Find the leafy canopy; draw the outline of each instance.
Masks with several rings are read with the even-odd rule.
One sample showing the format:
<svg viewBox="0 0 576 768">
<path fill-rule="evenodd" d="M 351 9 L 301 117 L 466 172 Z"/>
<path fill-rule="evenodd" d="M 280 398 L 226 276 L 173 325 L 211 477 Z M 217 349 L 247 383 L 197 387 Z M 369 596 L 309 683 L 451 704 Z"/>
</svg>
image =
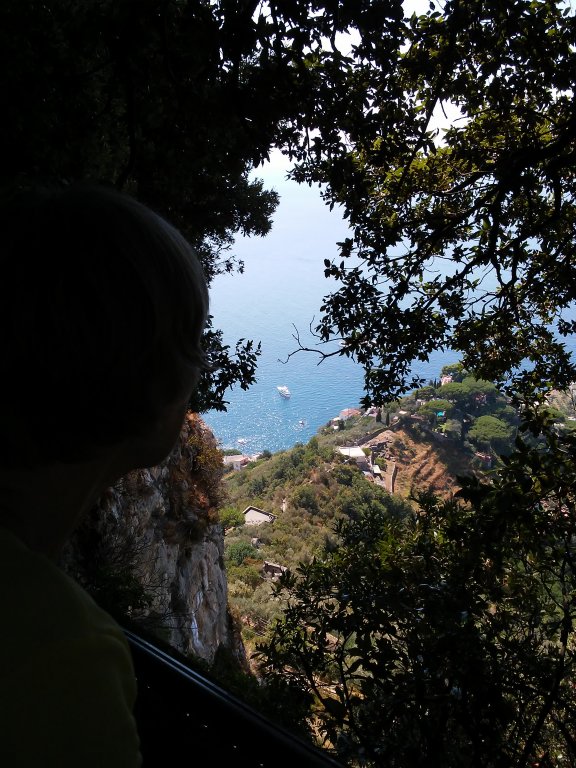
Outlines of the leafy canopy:
<svg viewBox="0 0 576 768">
<path fill-rule="evenodd" d="M 507 459 L 494 484 L 466 481 L 458 499 L 443 501 L 422 493 L 416 512 L 389 499 L 387 505 L 352 510 L 337 523 L 338 545 L 328 547 L 313 561 L 285 574 L 276 589 L 288 606 L 267 640 L 259 643 L 257 656 L 266 679 L 283 678 L 306 699 L 315 701 L 311 712 L 327 743 L 350 766 L 521 766 L 574 764 L 576 708 L 574 683 L 576 599 L 574 435 L 559 438 L 544 420 L 550 454 L 519 440 L 516 454 Z"/>
<path fill-rule="evenodd" d="M 343 286 L 325 298 L 318 333 L 323 341 L 344 337 L 346 343 L 336 354 L 350 354 L 366 367 L 366 400 L 379 402 L 417 387 L 411 364 L 438 349 L 457 350 L 464 367 L 487 381 L 507 382 L 517 391 L 552 385 L 562 388 L 576 378 L 574 364 L 553 328 L 562 336 L 573 334 L 574 324 L 569 309 L 575 297 L 574 253 L 576 120 L 573 106 L 576 30 L 574 12 L 565 3 L 548 0 L 522 0 L 490 5 L 480 0 L 450 0 L 444 4 L 432 2 L 427 13 L 385 23 L 381 40 L 368 42 L 359 23 L 360 43 L 342 60 L 337 92 L 342 107 L 325 98 L 322 85 L 333 84 L 334 51 L 313 57 L 308 65 L 318 79 L 319 103 L 306 128 L 313 137 L 295 153 L 299 165 L 292 175 L 299 180 L 324 183 L 327 204 L 340 207 L 351 225 L 351 236 L 340 244 L 340 257 L 326 261 L 326 275 L 340 280 Z M 436 126 L 444 110 L 457 116 L 444 131 Z"/>
<path fill-rule="evenodd" d="M 366 401 L 382 402 L 415 387 L 412 362 L 427 359 L 432 350 L 450 348 L 460 353 L 465 367 L 479 377 L 496 382 L 514 377 L 517 389 L 549 381 L 562 387 L 575 378 L 573 364 L 552 331 L 571 334 L 574 324 L 566 312 L 574 298 L 574 66 L 576 34 L 573 13 L 565 3 L 552 0 L 518 0 L 494 5 L 475 0 L 449 0 L 442 6 L 432 1 L 426 13 L 405 17 L 401 0 L 231 2 L 202 0 L 103 0 L 71 1 L 7 0 L 0 10 L 0 78 L 5 116 L 0 127 L 1 183 L 27 178 L 94 179 L 125 188 L 175 222 L 198 248 L 208 277 L 241 267 L 232 252 L 235 233 L 266 235 L 278 197 L 251 174 L 277 146 L 297 163 L 292 176 L 303 182 L 322 185 L 327 204 L 340 207 L 352 230 L 335 259 L 326 261 L 326 274 L 341 280 L 341 287 L 324 300 L 318 332 L 322 341 L 344 337 L 347 343 L 334 353 L 354 356 L 366 369 Z M 259 347 L 244 338 L 230 348 L 216 327 L 209 326 L 205 341 L 217 371 L 203 379 L 197 408 L 225 408 L 225 391 L 232 385 L 248 386 L 254 380 Z M 438 115 L 456 109 L 459 116 L 444 133 L 435 126 Z"/>
</svg>

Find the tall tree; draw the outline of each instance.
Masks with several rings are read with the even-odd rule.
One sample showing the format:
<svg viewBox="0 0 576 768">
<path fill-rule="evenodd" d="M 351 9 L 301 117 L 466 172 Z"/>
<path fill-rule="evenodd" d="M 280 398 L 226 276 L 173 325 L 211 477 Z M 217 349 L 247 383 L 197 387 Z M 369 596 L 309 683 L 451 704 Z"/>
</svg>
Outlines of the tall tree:
<svg viewBox="0 0 576 768">
<path fill-rule="evenodd" d="M 92 179 L 126 189 L 173 221 L 197 247 L 209 280 L 222 271 L 242 269 L 231 248 L 235 234 L 266 235 L 278 197 L 249 173 L 266 159 L 274 145 L 291 150 L 307 142 L 308 118 L 321 107 L 343 114 L 342 101 L 349 65 L 333 45 L 337 35 L 362 23 L 367 56 L 371 42 L 388 35 L 386 26 L 402 17 L 399 0 L 340 5 L 329 2 L 282 2 L 185 0 L 57 0 L 47 3 L 36 0 L 7 0 L 0 9 L 0 83 L 4 117 L 0 125 L 0 181 L 3 185 L 40 179 L 61 180 Z M 258 347 L 242 338 L 232 354 L 216 327 L 209 326 L 205 340 L 216 370 L 202 379 L 197 408 L 225 407 L 225 390 L 236 383 L 246 388 L 254 379 Z M 322 55 L 325 72 L 312 65 Z M 328 58 L 319 52 L 332 45 Z"/>
<path fill-rule="evenodd" d="M 420 495 L 418 507 L 400 516 L 391 499 L 388 506 L 348 510 L 348 516 L 337 524 L 338 546 L 329 546 L 314 560 L 283 576 L 275 590 L 287 606 L 269 638 L 258 645 L 258 655 L 266 679 L 285 679 L 293 690 L 312 700 L 310 721 L 347 765 L 373 767 L 444 766 L 515 767 L 576 765 L 575 627 L 576 617 L 576 517 L 574 513 L 574 436 L 559 437 L 543 422 L 549 450 L 546 455 L 522 442 L 491 483 L 465 482 L 458 498 L 441 502 L 430 495 Z"/>
<path fill-rule="evenodd" d="M 2 181 L 24 176 L 98 179 L 124 187 L 174 220 L 198 247 L 209 278 L 238 266 L 231 246 L 235 233 L 265 235 L 277 197 L 249 175 L 277 146 L 297 162 L 294 178 L 323 185 L 327 204 L 341 206 L 353 231 L 325 272 L 343 282 L 341 289 L 326 297 L 318 331 L 322 339 L 346 338 L 336 353 L 354 356 L 366 368 L 366 399 L 380 401 L 413 388 L 412 361 L 425 359 L 433 349 L 449 347 L 461 353 L 465 368 L 490 381 L 514 378 L 516 389 L 539 380 L 562 385 L 575 378 L 574 367 L 551 326 L 568 335 L 575 324 L 565 312 L 574 298 L 574 87 L 576 27 L 572 10 L 561 0 L 525 0 L 496 4 L 482 0 L 431 2 L 425 13 L 405 18 L 401 0 L 259 1 L 158 0 L 6 1 L 0 10 L 0 80 L 4 107 L 0 133 Z M 257 349 L 242 342 L 235 359 L 212 327 L 206 341 L 222 371 L 203 382 L 204 406 L 221 404 L 227 385 L 253 381 Z M 458 109 L 460 117 L 442 134 L 433 123 L 444 108 Z"/>
<path fill-rule="evenodd" d="M 335 260 L 325 262 L 326 275 L 341 280 L 342 287 L 325 298 L 317 331 L 322 341 L 342 338 L 347 342 L 332 354 L 351 355 L 365 367 L 365 403 L 384 403 L 420 384 L 411 374 L 414 361 L 427 359 L 432 351 L 447 348 L 460 352 L 463 368 L 479 378 L 507 386 L 526 419 L 514 452 L 486 485 L 467 484 L 458 502 L 440 505 L 429 500 L 403 525 L 369 512 L 340 526 L 341 546 L 283 579 L 288 602 L 284 617 L 260 651 L 265 672 L 280 674 L 313 698 L 328 741 L 355 765 L 539 765 L 576 764 L 573 691 L 575 598 L 573 442 L 546 423 L 536 403 L 552 387 L 565 388 L 576 379 L 576 365 L 564 342 L 576 329 L 570 310 L 576 297 L 574 263 L 576 124 L 574 108 L 576 17 L 569 5 L 551 0 L 518 0 L 508 3 L 450 0 L 443 5 L 431 1 L 428 12 L 388 23 L 378 41 L 368 38 L 357 14 L 358 43 L 336 56 L 339 38 L 305 58 L 320 98 L 304 116 L 304 139 L 289 148 L 296 161 L 295 180 L 322 184 L 327 205 L 340 206 L 353 229 Z M 433 124 L 444 108 L 459 116 L 442 134 Z"/>
<path fill-rule="evenodd" d="M 482 0 L 448 0 L 406 20 L 391 61 L 389 37 L 367 50 L 359 23 L 360 44 L 349 54 L 349 75 L 342 93 L 345 110 L 321 99 L 308 129 L 314 138 L 295 153 L 299 164 L 293 175 L 299 180 L 326 183 L 325 198 L 330 205 L 341 205 L 353 234 L 340 245 L 340 257 L 326 263 L 326 274 L 343 281 L 341 288 L 325 298 L 319 332 L 321 339 L 346 338 L 338 354 L 352 355 L 365 366 L 367 402 L 399 394 L 418 384 L 410 374 L 413 361 L 426 359 L 432 350 L 450 348 L 459 352 L 465 368 L 490 381 L 509 381 L 516 390 L 544 382 L 563 387 L 576 378 L 575 366 L 558 337 L 572 334 L 576 328 L 568 310 L 576 297 L 574 266 L 576 127 L 573 97 L 576 73 L 576 20 L 568 3 L 545 0 L 487 3 Z M 310 63 L 320 80 L 330 80 L 329 67 L 320 55 Z M 434 127 L 444 108 L 457 115 L 446 132 Z"/>
</svg>

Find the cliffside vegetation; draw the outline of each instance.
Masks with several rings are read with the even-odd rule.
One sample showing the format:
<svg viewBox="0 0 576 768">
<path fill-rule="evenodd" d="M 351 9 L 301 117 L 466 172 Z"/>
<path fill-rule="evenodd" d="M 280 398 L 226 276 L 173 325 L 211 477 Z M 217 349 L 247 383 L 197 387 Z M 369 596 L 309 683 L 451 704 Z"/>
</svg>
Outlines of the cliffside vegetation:
<svg viewBox="0 0 576 768">
<path fill-rule="evenodd" d="M 278 196 L 250 174 L 277 148 L 295 161 L 295 179 L 321 185 L 328 205 L 339 206 L 351 225 L 351 236 L 338 245 L 340 255 L 326 261 L 326 274 L 338 278 L 343 286 L 325 300 L 318 329 L 320 340 L 346 339 L 337 353 L 353 356 L 366 368 L 366 400 L 378 403 L 412 389 L 411 362 L 445 346 L 460 352 L 467 368 L 488 381 L 511 380 L 519 391 L 535 382 L 522 363 L 529 360 L 538 379 L 563 389 L 576 378 L 573 366 L 551 328 L 568 335 L 574 326 L 567 311 L 574 296 L 574 142 L 576 127 L 573 111 L 574 17 L 569 5 L 551 0 L 517 0 L 499 5 L 453 0 L 406 15 L 402 0 L 213 3 L 206 0 L 115 0 L 65 1 L 9 0 L 0 9 L 0 79 L 5 115 L 0 131 L 2 185 L 39 179 L 93 179 L 123 187 L 179 225 L 200 251 L 207 276 L 242 268 L 232 250 L 235 233 L 266 235 Z M 204 338 L 216 369 L 203 377 L 195 408 L 225 407 L 225 392 L 230 385 L 248 386 L 254 377 L 259 347 L 245 338 L 230 348 L 212 325 Z"/>
<path fill-rule="evenodd" d="M 522 417 L 491 384 L 474 379 L 460 365 L 443 368 L 441 379 L 400 400 L 386 412 L 349 418 L 336 431 L 330 422 L 307 444 L 261 459 L 226 476 L 223 522 L 228 524 L 225 547 L 230 600 L 239 622 L 257 674 L 288 687 L 308 714 L 311 731 L 323 733 L 326 743 L 351 765 L 489 765 L 574 764 L 572 727 L 576 704 L 573 682 L 574 630 L 572 621 L 574 546 L 571 490 L 575 439 L 573 405 L 558 392 L 550 399 L 566 408 L 547 407 L 542 411 L 541 433 L 524 438 Z M 242 510 L 250 504 L 275 515 L 273 522 L 242 526 Z M 374 464 L 395 463 L 398 480 L 392 495 Z M 339 454 L 336 445 L 365 445 L 367 465 Z M 561 492 L 554 486 L 560 476 L 568 483 Z"/>
<path fill-rule="evenodd" d="M 231 602 L 242 617 L 246 642 L 265 631 L 272 617 L 279 616 L 279 605 L 270 599 L 270 581 L 263 580 L 262 566 L 266 560 L 295 570 L 300 562 L 310 562 L 314 556 L 335 543 L 334 522 L 369 508 L 389 508 L 391 491 L 397 504 L 407 512 L 417 506 L 416 499 L 423 493 L 434 493 L 439 499 L 450 500 L 461 488 L 465 477 L 492 478 L 496 467 L 503 467 L 502 457 L 512 451 L 521 417 L 492 383 L 476 380 L 460 365 L 444 366 L 438 379 L 389 405 L 385 412 L 375 410 L 325 425 L 310 442 L 273 455 L 268 452 L 239 471 L 229 469 L 225 477 L 220 518 L 226 530 L 226 559 Z M 562 411 L 550 406 L 548 416 L 564 433 L 576 427 L 571 406 Z M 276 516 L 275 521 L 246 526 L 243 511 L 252 505 Z M 362 446 L 365 461 L 347 457 L 338 452 L 338 446 Z M 393 487 L 389 480 L 394 467 Z"/>
</svg>

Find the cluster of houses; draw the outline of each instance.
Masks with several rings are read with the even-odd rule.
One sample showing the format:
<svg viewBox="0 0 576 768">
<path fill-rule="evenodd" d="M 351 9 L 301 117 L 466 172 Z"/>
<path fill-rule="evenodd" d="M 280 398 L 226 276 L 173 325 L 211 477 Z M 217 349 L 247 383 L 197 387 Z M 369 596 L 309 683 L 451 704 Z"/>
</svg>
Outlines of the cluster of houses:
<svg viewBox="0 0 576 768">
<path fill-rule="evenodd" d="M 337 451 L 351 462 L 355 463 L 367 479 L 386 488 L 390 493 L 394 493 L 394 485 L 397 473 L 397 467 L 394 458 L 391 456 L 387 445 L 389 437 L 393 434 L 389 429 L 383 433 L 381 441 L 377 444 L 372 444 L 367 451 L 360 446 L 338 447 Z M 386 468 L 384 472 L 376 461 L 376 455 L 386 454 Z"/>
</svg>

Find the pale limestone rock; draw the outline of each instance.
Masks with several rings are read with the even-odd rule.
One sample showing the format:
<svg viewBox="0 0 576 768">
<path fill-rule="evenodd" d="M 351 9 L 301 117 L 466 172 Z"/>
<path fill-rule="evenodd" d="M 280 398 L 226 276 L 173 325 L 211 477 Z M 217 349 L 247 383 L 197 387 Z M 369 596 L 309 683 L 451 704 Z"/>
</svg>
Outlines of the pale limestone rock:
<svg viewBox="0 0 576 768">
<path fill-rule="evenodd" d="M 244 649 L 236 647 L 227 609 L 227 585 L 223 562 L 224 547 L 223 530 L 216 520 L 215 509 L 222 462 L 213 435 L 198 417 L 191 415 L 187 418 L 178 443 L 170 457 L 159 467 L 132 472 L 106 493 L 67 547 L 63 561 L 65 568 L 89 586 L 100 578 L 90 570 L 98 558 L 104 563 L 117 562 L 120 573 L 129 561 L 133 565 L 130 570 L 144 588 L 151 602 L 146 609 L 131 607 L 132 619 L 147 621 L 150 629 L 186 655 L 191 654 L 211 663 L 219 647 L 227 649 L 241 659 Z M 199 451 L 209 451 L 209 460 L 203 452 L 201 461 L 197 461 Z M 84 558 L 88 567 L 81 566 Z"/>
</svg>

